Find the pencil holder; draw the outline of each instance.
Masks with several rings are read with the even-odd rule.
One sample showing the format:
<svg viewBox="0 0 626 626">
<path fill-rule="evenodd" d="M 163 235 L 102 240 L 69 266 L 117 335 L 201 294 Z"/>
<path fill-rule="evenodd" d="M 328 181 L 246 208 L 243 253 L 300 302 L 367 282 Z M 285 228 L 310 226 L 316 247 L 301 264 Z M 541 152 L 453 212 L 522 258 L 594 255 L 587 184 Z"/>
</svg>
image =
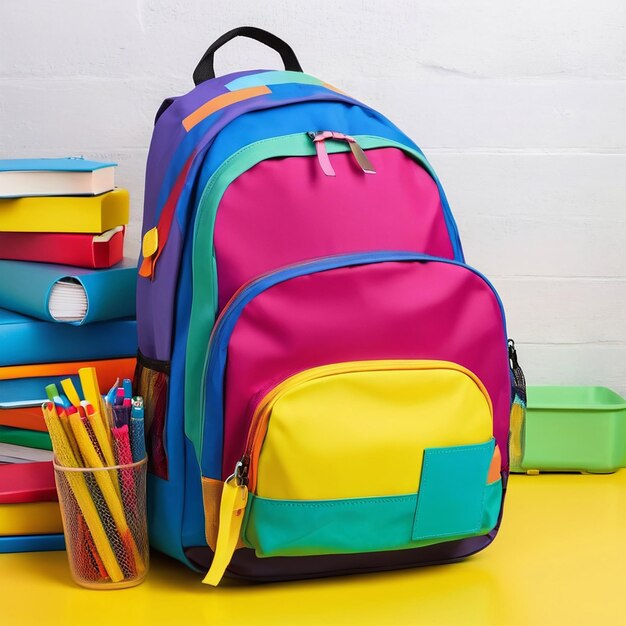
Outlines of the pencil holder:
<svg viewBox="0 0 626 626">
<path fill-rule="evenodd" d="M 93 589 L 116 589 L 134 586 L 142 582 L 147 573 L 149 565 L 149 552 L 146 507 L 146 476 L 147 458 L 136 463 L 102 468 L 77 468 L 58 465 L 56 459 L 54 464 L 56 484 L 61 508 L 69 564 L 73 579 L 81 586 Z"/>
</svg>

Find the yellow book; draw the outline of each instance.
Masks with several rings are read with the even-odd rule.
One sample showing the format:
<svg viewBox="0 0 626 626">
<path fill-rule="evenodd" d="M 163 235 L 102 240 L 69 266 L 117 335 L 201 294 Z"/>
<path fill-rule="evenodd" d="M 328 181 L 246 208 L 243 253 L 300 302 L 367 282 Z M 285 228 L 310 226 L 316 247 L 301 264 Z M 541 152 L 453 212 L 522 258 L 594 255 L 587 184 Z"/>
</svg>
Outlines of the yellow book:
<svg viewBox="0 0 626 626">
<path fill-rule="evenodd" d="M 40 502 L 18 503 L 0 504 L 0 536 L 31 535 L 61 533 L 63 529 L 59 503 L 55 502 Z"/>
<path fill-rule="evenodd" d="M 112 191 L 94 196 L 62 196 L 7 198 L 0 199 L 0 231 L 13 232 L 48 232 L 71 233 L 102 233 L 113 228 L 127 224 L 129 220 L 129 192 L 125 189 L 118 188 Z"/>
</svg>

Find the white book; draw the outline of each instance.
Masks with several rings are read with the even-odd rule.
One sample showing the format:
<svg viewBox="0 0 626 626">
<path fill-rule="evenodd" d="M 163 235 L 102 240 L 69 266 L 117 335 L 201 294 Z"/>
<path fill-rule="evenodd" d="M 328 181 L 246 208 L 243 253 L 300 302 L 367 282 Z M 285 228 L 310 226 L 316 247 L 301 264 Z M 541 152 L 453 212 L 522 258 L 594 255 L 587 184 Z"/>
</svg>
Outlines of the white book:
<svg viewBox="0 0 626 626">
<path fill-rule="evenodd" d="M 111 163 L 91 161 L 80 158 L 71 157 L 69 158 L 31 159 L 22 159 L 0 160 L 0 197 L 9 198 L 32 196 L 63 196 L 96 195 L 110 191 L 115 188 L 115 164 Z"/>
<path fill-rule="evenodd" d="M 0 442 L 0 458 L 8 458 L 15 459 L 10 462 L 30 462 L 49 461 L 53 460 L 53 452 L 51 451 L 13 444 Z"/>
</svg>

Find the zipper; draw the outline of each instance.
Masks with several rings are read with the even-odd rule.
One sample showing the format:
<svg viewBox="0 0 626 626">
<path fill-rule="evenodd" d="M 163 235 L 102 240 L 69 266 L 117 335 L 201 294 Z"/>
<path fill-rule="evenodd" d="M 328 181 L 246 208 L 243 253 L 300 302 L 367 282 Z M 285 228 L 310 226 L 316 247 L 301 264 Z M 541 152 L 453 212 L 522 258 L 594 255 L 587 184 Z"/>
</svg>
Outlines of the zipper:
<svg viewBox="0 0 626 626">
<path fill-rule="evenodd" d="M 207 386 L 207 374 L 215 368 L 217 359 L 222 355 L 224 362 L 226 357 L 225 351 L 220 349 L 225 335 L 231 332 L 235 322 L 245 305 L 255 297 L 268 288 L 281 282 L 307 274 L 313 269 L 317 272 L 344 267 L 384 262 L 418 261 L 439 262 L 461 267 L 472 272 L 484 281 L 496 297 L 501 313 L 506 336 L 506 323 L 503 306 L 499 296 L 490 281 L 479 271 L 459 261 L 417 253 L 388 251 L 351 254 L 319 258 L 286 266 L 262 275 L 246 283 L 233 295 L 216 320 L 210 336 L 208 348 L 205 357 L 200 384 L 201 411 L 200 440 L 204 449 L 204 432 L 206 412 Z M 204 476 L 221 476 L 221 468 L 214 467 L 214 471 L 204 471 L 206 464 L 203 452 L 200 453 L 200 461 Z M 223 401 L 219 384 L 215 389 L 218 399 L 217 410 L 223 413 Z M 213 434 L 221 438 L 221 431 Z"/>
<path fill-rule="evenodd" d="M 429 370 L 449 370 L 459 372 L 470 378 L 479 388 L 489 405 L 491 417 L 493 421 L 493 409 L 490 397 L 483 384 L 474 373 L 460 365 L 448 361 L 434 360 L 408 361 L 386 360 L 347 362 L 326 365 L 306 370 L 288 378 L 272 388 L 269 392 L 264 395 L 254 410 L 246 443 L 245 452 L 241 459 L 236 465 L 233 475 L 238 477 L 253 493 L 256 488 L 256 467 L 262 443 L 265 437 L 269 420 L 274 404 L 287 391 L 305 383 L 315 380 L 347 373 L 384 371 Z"/>
<path fill-rule="evenodd" d="M 324 142 L 329 139 L 347 142 L 357 163 L 364 173 L 369 174 L 377 173 L 360 145 L 354 137 L 335 131 L 312 131 L 307 133 L 315 145 L 318 161 L 324 174 L 328 176 L 334 176 L 336 175 L 329 158 Z"/>
<path fill-rule="evenodd" d="M 514 340 L 508 339 L 507 343 L 510 366 L 513 378 L 513 387 L 512 402 L 514 399 L 516 393 L 525 406 L 527 401 L 525 376 L 521 367 L 519 364 Z"/>
<path fill-rule="evenodd" d="M 514 339 L 508 339 L 507 344 L 510 363 L 511 369 L 514 370 L 519 367 L 515 345 Z"/>
</svg>

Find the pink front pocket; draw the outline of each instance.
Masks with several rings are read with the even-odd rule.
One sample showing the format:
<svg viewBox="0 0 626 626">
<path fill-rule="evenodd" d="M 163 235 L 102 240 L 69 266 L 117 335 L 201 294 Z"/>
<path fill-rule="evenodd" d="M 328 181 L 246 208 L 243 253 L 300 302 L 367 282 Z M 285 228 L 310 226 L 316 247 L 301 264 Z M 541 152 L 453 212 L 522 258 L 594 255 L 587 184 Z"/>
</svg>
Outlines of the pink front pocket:
<svg viewBox="0 0 626 626">
<path fill-rule="evenodd" d="M 216 218 L 214 238 L 220 310 L 241 285 L 260 274 L 304 260 L 339 254 L 386 250 L 414 251 L 445 258 L 455 258 L 438 184 L 416 160 L 397 147 L 367 149 L 365 153 L 376 174 L 366 175 L 351 152 L 328 154 L 334 173 L 333 177 L 326 175 L 316 156 L 272 158 L 260 162 L 234 180 L 223 195 Z"/>
<path fill-rule="evenodd" d="M 503 454 L 505 469 L 510 403 L 510 382 L 506 334 L 501 304 L 491 285 L 478 273 L 462 263 L 410 253 L 388 252 L 341 256 L 318 260 L 286 268 L 250 283 L 224 310 L 212 339 L 208 361 L 205 422 L 202 461 L 204 477 L 221 478 L 229 475 L 244 452 L 252 407 L 261 392 L 306 369 L 339 362 L 393 359 L 429 359 L 455 362 L 475 373 L 484 383 L 494 408 L 494 435 Z"/>
</svg>

